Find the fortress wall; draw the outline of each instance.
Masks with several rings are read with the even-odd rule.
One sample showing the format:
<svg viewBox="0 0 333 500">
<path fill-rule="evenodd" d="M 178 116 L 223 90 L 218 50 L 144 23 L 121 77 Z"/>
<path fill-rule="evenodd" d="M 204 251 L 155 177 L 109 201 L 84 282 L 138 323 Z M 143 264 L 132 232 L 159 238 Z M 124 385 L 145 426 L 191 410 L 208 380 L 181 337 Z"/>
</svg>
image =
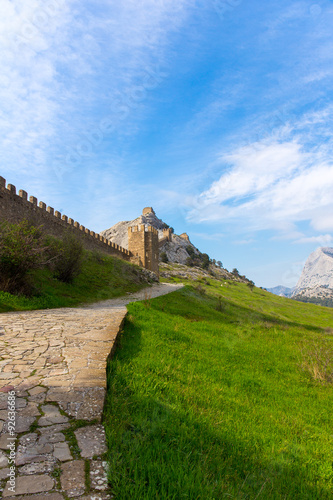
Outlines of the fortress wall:
<svg viewBox="0 0 333 500">
<path fill-rule="evenodd" d="M 131 255 L 130 251 L 115 244 L 103 237 L 99 234 L 89 230 L 72 219 L 48 206 L 42 201 L 38 203 L 38 199 L 30 195 L 29 200 L 27 193 L 21 189 L 17 195 L 15 186 L 9 184 L 6 188 L 6 180 L 0 176 L 0 220 L 5 220 L 11 223 L 17 223 L 25 219 L 37 226 L 42 226 L 42 229 L 49 235 L 61 239 L 66 231 L 71 231 L 75 236 L 80 238 L 84 246 L 88 250 L 97 250 L 128 261 L 130 260 Z"/>
</svg>

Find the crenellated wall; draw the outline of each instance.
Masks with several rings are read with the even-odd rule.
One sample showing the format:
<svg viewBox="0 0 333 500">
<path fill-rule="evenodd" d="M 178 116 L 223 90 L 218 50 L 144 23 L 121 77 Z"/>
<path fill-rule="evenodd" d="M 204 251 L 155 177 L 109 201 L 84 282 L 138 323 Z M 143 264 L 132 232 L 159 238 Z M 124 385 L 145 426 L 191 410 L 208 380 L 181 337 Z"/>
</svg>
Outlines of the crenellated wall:
<svg viewBox="0 0 333 500">
<path fill-rule="evenodd" d="M 165 243 L 169 241 L 170 243 L 172 240 L 172 235 L 171 228 L 167 228 L 163 229 L 163 235 L 161 239 L 159 241 L 159 247 L 163 246 L 164 244 Z"/>
<path fill-rule="evenodd" d="M 43 230 L 48 234 L 58 238 L 62 238 L 65 231 L 70 231 L 81 240 L 85 248 L 89 250 L 98 250 L 130 262 L 131 255 L 130 251 L 115 244 L 103 237 L 98 233 L 91 231 L 72 219 L 48 206 L 42 201 L 38 202 L 37 198 L 30 196 L 28 200 L 28 194 L 22 189 L 16 195 L 16 187 L 10 184 L 6 185 L 6 180 L 0 176 L 0 220 L 6 220 L 12 223 L 16 223 L 25 219 L 38 226 L 43 226 Z"/>
</svg>

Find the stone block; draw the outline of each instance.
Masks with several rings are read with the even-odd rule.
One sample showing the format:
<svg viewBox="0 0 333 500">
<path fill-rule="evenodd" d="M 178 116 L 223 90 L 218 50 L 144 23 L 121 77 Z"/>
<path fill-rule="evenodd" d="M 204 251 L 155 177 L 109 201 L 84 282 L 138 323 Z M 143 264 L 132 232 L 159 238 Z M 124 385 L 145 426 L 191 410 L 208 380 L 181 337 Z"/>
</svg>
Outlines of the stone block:
<svg viewBox="0 0 333 500">
<path fill-rule="evenodd" d="M 31 476 L 19 476 L 16 478 L 15 491 L 15 496 L 20 495 L 26 495 L 36 493 L 40 493 L 50 491 L 54 486 L 54 480 L 50 476 L 46 475 L 35 475 Z M 9 485 L 7 481 L 7 484 L 3 493 L 4 498 L 12 496 L 13 494 L 8 488 Z"/>
<path fill-rule="evenodd" d="M 61 465 L 61 487 L 66 493 L 68 497 L 77 497 L 82 495 L 85 491 L 85 462 L 82 460 L 74 460 L 76 461 L 67 462 Z"/>
<path fill-rule="evenodd" d="M 19 196 L 23 199 L 27 201 L 27 196 L 28 196 L 26 191 L 22 190 L 19 190 Z"/>
</svg>

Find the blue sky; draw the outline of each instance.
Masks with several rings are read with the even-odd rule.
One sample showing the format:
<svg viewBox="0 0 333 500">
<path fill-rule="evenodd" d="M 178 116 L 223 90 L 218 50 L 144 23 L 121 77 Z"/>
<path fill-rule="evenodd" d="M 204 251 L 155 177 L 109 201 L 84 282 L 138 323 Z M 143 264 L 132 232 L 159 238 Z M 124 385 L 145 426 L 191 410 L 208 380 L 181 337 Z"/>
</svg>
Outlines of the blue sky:
<svg viewBox="0 0 333 500">
<path fill-rule="evenodd" d="M 101 0 L 97 2 L 66 0 L 2 0 L 0 7 L 0 133 L 1 175 L 12 183 L 95 231 L 101 231 L 121 220 L 130 220 L 138 216 L 144 206 L 153 206 L 158 216 L 174 227 L 177 234 L 186 231 L 196 246 L 231 269 L 236 267 L 260 286 L 295 285 L 307 255 L 319 246 L 333 246 L 333 132 L 332 128 L 333 38 L 333 2 L 325 0 L 314 3 L 310 1 L 180 0 Z"/>
</svg>

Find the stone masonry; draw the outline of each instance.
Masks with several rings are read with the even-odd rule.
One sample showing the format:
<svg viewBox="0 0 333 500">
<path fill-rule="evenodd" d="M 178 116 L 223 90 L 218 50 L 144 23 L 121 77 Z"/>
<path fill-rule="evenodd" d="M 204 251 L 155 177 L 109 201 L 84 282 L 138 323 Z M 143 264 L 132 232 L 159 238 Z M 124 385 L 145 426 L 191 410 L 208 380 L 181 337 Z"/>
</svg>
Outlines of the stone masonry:
<svg viewBox="0 0 333 500">
<path fill-rule="evenodd" d="M 146 231 L 144 223 L 140 225 L 128 228 L 128 244 L 130 252 L 133 256 L 132 261 L 136 258 L 139 265 L 154 272 L 158 277 L 159 273 L 159 248 L 158 231 L 153 227 L 149 225 Z"/>
<path fill-rule="evenodd" d="M 85 248 L 89 250 L 97 250 L 136 264 L 154 272 L 158 275 L 159 247 L 156 243 L 156 231 L 152 226 L 148 226 L 147 231 L 141 232 L 130 240 L 128 249 L 123 248 L 107 239 L 101 235 L 84 227 L 80 223 L 57 211 L 52 207 L 48 206 L 42 201 L 38 202 L 37 198 L 33 196 L 28 197 L 27 191 L 21 190 L 16 195 L 16 186 L 8 184 L 6 188 L 6 180 L 0 176 L 0 221 L 5 220 L 13 223 L 17 223 L 25 219 L 29 221 L 36 226 L 41 226 L 46 233 L 57 238 L 62 238 L 67 231 L 70 231 L 73 235 L 81 240 Z M 143 209 L 149 212 L 154 212 L 150 206 Z"/>
<path fill-rule="evenodd" d="M 106 455 L 107 449 L 104 428 L 101 421 L 106 390 L 106 363 L 115 346 L 115 342 L 120 331 L 126 314 L 126 304 L 132 301 L 155 297 L 179 289 L 182 285 L 159 284 L 127 297 L 102 302 L 87 307 L 7 313 L 0 314 L 0 496 L 7 500 L 61 500 L 75 498 L 82 500 L 104 500 L 113 498 L 108 486 Z M 15 493 L 10 490 L 8 459 L 9 455 L 8 443 L 12 442 L 10 434 L 10 421 L 8 417 L 8 393 L 14 389 L 16 397 L 15 439 L 16 449 L 16 466 Z"/>
</svg>

